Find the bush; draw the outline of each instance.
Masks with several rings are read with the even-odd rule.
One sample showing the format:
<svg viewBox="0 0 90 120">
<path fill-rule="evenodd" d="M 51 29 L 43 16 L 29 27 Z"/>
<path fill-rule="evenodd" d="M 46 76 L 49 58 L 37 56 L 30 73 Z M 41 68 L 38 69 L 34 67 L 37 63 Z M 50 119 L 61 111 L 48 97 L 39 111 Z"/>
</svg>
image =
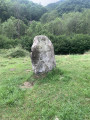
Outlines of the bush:
<svg viewBox="0 0 90 120">
<path fill-rule="evenodd" d="M 10 39 L 5 36 L 1 35 L 0 36 L 0 49 L 8 49 L 12 47 L 15 47 L 19 42 L 17 39 L 13 40 L 15 39 Z"/>
<path fill-rule="evenodd" d="M 52 42 L 54 46 L 55 54 L 82 54 L 87 51 L 90 50 L 90 36 L 89 35 L 77 34 L 75 35 L 69 36 L 63 35 L 59 36 L 49 35 L 48 36 Z"/>
<path fill-rule="evenodd" d="M 0 49 L 7 48 L 5 49 L 10 48 L 10 39 L 9 39 L 6 37 L 2 35 L 0 35 Z"/>
<path fill-rule="evenodd" d="M 25 50 L 31 51 L 31 47 L 33 43 L 33 39 L 35 39 L 29 36 L 25 36 L 21 38 L 21 42 L 22 48 L 27 49 Z"/>
<path fill-rule="evenodd" d="M 74 35 L 74 36 L 70 38 L 71 43 L 71 47 L 70 52 L 72 54 L 82 54 L 89 50 L 90 50 L 90 36 L 89 35 L 77 34 L 78 35 Z"/>
<path fill-rule="evenodd" d="M 55 52 L 55 54 L 69 54 L 70 49 L 71 45 L 70 41 L 67 37 L 66 35 L 57 36 L 49 35 L 49 37 L 53 44 Z"/>
<path fill-rule="evenodd" d="M 19 46 L 20 47 L 13 48 L 9 50 L 8 51 L 6 57 L 18 58 L 19 57 L 24 57 L 30 54 L 29 53 L 29 52 L 23 49 Z"/>
<path fill-rule="evenodd" d="M 54 46 L 55 54 L 82 54 L 89 50 L 90 50 L 90 35 L 86 34 L 87 35 L 81 34 L 75 34 L 70 36 L 64 35 L 54 36 L 56 35 L 51 34 L 47 33 L 49 34 L 46 33 L 45 35 L 47 35 L 52 42 Z M 5 49 L 9 48 L 14 47 L 20 43 L 22 47 L 23 48 L 29 51 L 31 51 L 31 45 L 32 47 L 34 37 L 28 36 L 21 37 L 21 40 L 17 39 L 13 40 L 14 39 L 8 39 L 7 37 L 0 35 L 0 48 L 4 48 Z M 21 47 L 19 50 L 21 51 L 16 50 L 18 51 L 14 51 L 14 54 L 10 55 L 13 56 L 15 55 L 16 56 L 22 55 L 20 56 L 24 56 L 24 54 L 22 54 Z M 16 54 L 20 54 L 18 55 Z"/>
</svg>

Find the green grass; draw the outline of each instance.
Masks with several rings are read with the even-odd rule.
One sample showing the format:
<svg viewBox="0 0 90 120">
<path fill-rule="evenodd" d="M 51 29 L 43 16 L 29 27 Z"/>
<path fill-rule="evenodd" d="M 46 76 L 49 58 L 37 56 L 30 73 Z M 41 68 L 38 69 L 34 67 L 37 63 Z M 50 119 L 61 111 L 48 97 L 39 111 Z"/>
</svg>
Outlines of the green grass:
<svg viewBox="0 0 90 120">
<path fill-rule="evenodd" d="M 33 74 L 31 62 L 29 57 L 17 58 L 4 58 L 2 54 L 4 52 L 1 52 L 0 57 L 0 120 L 55 120 L 55 117 L 59 118 L 59 120 L 90 120 L 90 54 L 80 55 L 78 55 L 56 56 L 56 60 L 57 66 L 54 70 L 45 75 L 43 75 L 40 77 L 38 77 Z M 31 88 L 25 89 L 20 88 L 20 84 L 21 86 L 26 81 L 35 83 L 33 84 L 35 85 Z"/>
</svg>

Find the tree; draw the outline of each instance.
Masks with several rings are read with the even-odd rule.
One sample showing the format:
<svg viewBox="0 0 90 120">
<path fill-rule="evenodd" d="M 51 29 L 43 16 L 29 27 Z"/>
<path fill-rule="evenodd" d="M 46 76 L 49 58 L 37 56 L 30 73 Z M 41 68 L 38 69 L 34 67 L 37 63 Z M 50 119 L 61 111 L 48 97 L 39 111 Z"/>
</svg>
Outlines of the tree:
<svg viewBox="0 0 90 120">
<path fill-rule="evenodd" d="M 0 17 L 2 21 L 3 22 L 8 19 L 12 16 L 16 18 L 17 19 L 23 20 L 25 23 L 28 23 L 28 21 L 34 20 L 38 21 L 43 14 L 47 11 L 46 8 L 43 7 L 43 6 L 36 4 L 31 1 L 27 0 L 0 0 Z"/>
<path fill-rule="evenodd" d="M 43 23 L 44 24 L 50 22 L 54 20 L 59 16 L 57 12 L 58 11 L 53 11 L 49 13 L 45 13 L 44 16 L 43 14 L 40 20 L 42 24 Z"/>
<path fill-rule="evenodd" d="M 22 21 L 18 19 L 14 19 L 16 18 L 12 17 L 10 18 L 6 21 L 7 22 L 2 23 L 1 27 L 2 29 L 2 34 L 10 38 L 16 38 L 22 36 L 20 35 L 24 35 L 26 30 L 26 26 L 23 21 Z M 19 22 L 19 29 L 18 26 L 18 20 Z"/>
</svg>

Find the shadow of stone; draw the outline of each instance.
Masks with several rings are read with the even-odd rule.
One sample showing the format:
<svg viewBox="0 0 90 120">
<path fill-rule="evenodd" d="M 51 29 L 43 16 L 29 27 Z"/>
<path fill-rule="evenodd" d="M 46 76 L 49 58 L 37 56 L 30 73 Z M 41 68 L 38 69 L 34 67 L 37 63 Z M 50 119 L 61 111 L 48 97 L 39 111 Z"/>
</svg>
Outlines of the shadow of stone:
<svg viewBox="0 0 90 120">
<path fill-rule="evenodd" d="M 29 77 L 27 81 L 33 81 L 38 83 L 39 84 L 45 83 L 53 81 L 54 83 L 54 81 L 58 81 L 58 78 L 64 74 L 65 73 L 61 70 L 57 68 L 53 69 L 54 70 L 47 72 L 49 73 L 36 74 L 33 73 L 30 77 L 30 79 Z"/>
<path fill-rule="evenodd" d="M 68 73 L 67 75 L 67 72 L 60 69 L 56 67 L 56 68 L 51 71 L 47 73 L 39 74 L 35 74 L 33 73 L 27 80 L 28 82 L 32 82 L 38 84 L 39 85 L 48 83 L 53 84 L 59 81 L 60 81 L 65 84 L 67 84 L 71 81 L 71 77 L 70 77 Z"/>
</svg>

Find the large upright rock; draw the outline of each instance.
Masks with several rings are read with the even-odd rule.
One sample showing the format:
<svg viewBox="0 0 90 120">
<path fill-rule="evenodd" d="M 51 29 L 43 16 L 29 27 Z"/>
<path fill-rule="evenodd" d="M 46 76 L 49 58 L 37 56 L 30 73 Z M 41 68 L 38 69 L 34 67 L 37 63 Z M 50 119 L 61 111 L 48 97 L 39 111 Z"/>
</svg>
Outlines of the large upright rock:
<svg viewBox="0 0 90 120">
<path fill-rule="evenodd" d="M 55 66 L 56 68 L 55 56 L 54 55 L 54 51 L 53 44 L 51 42 L 46 36 L 40 35 L 41 36 L 36 36 L 34 39 L 33 44 L 31 50 L 32 51 L 31 56 L 32 66 L 35 74 L 48 72 L 49 71 L 53 69 Z"/>
</svg>

